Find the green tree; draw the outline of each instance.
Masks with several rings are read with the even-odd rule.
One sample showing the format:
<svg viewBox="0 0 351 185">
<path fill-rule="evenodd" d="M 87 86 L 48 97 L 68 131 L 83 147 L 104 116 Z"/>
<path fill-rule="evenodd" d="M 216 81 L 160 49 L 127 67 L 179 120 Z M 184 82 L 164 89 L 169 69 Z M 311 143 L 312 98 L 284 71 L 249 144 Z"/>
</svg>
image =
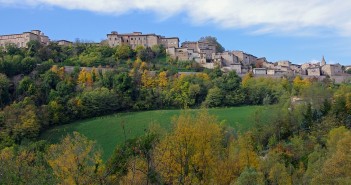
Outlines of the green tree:
<svg viewBox="0 0 351 185">
<path fill-rule="evenodd" d="M 23 101 L 16 103 L 12 104 L 9 106 L 5 107 L 2 113 L 2 119 L 0 125 L 4 125 L 4 129 L 0 131 L 4 134 L 4 133 L 17 143 L 21 143 L 23 139 L 27 138 L 28 139 L 32 139 L 37 137 L 41 128 L 40 121 L 37 114 L 37 109 L 33 102 L 29 98 L 25 98 Z"/>
<path fill-rule="evenodd" d="M 27 74 L 31 73 L 35 68 L 38 62 L 39 61 L 34 58 L 28 57 L 27 57 L 23 59 L 20 64 L 20 73 Z"/>
<path fill-rule="evenodd" d="M 6 75 L 0 73 L 0 108 L 3 107 L 10 102 L 10 94 L 9 92 L 10 82 Z"/>
<path fill-rule="evenodd" d="M 127 59 L 131 57 L 132 56 L 132 52 L 131 48 L 127 45 L 119 45 L 117 48 L 115 55 L 117 58 L 117 60 L 122 59 Z"/>
<path fill-rule="evenodd" d="M 41 47 L 41 46 L 40 42 L 35 40 L 32 40 L 28 42 L 27 45 L 27 53 L 26 55 L 30 57 L 35 57 L 33 56 L 37 55 L 38 52 Z"/>
<path fill-rule="evenodd" d="M 204 100 L 204 105 L 207 107 L 217 107 L 221 105 L 223 100 L 223 96 L 222 92 L 218 87 L 214 87 L 209 90 L 205 101 Z"/>
<path fill-rule="evenodd" d="M 93 52 L 86 52 L 82 53 L 79 57 L 79 59 L 82 63 L 83 66 L 97 66 L 102 64 L 103 65 L 104 65 L 102 55 L 101 53 L 96 51 L 91 51 Z"/>
<path fill-rule="evenodd" d="M 163 45 L 155 45 L 151 47 L 151 49 L 154 53 L 156 58 L 162 56 L 166 56 L 166 50 Z"/>
<path fill-rule="evenodd" d="M 245 169 L 240 175 L 235 183 L 235 185 L 263 185 L 264 183 L 264 178 L 262 173 L 256 171 L 255 169 L 251 168 L 245 168 Z"/>
<path fill-rule="evenodd" d="M 31 79 L 27 76 L 25 76 L 19 83 L 18 89 L 17 89 L 19 94 L 22 95 L 27 96 L 34 95 L 36 92 L 36 88 L 33 80 Z"/>
</svg>

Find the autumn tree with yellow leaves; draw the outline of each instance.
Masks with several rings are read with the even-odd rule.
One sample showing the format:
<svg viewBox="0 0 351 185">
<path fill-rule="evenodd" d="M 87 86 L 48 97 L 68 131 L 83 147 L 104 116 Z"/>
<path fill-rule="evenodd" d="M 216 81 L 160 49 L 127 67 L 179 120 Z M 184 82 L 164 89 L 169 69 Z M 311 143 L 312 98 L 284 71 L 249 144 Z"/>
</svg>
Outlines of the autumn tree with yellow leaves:
<svg viewBox="0 0 351 185">
<path fill-rule="evenodd" d="M 89 140 L 85 137 L 76 132 L 74 132 L 72 136 L 70 135 L 66 136 L 60 143 L 56 144 L 50 146 L 46 158 L 48 163 L 53 170 L 54 173 L 58 180 L 64 184 L 97 184 L 103 182 L 101 173 L 103 172 L 104 166 L 101 159 L 101 154 L 96 148 L 95 142 Z"/>
<path fill-rule="evenodd" d="M 216 119 L 206 113 L 199 113 L 198 115 L 194 116 L 186 114 L 180 116 L 174 120 L 174 131 L 166 136 L 155 149 L 154 159 L 157 163 L 156 166 L 165 183 L 170 184 L 209 184 L 214 177 L 214 170 L 217 164 L 217 158 L 220 152 L 221 130 Z"/>
</svg>

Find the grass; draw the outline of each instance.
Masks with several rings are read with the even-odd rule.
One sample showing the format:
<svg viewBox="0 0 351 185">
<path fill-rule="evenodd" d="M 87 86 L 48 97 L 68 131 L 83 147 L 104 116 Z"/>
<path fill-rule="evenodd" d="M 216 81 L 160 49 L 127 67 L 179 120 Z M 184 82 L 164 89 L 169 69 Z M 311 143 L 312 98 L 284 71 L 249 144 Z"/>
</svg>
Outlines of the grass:
<svg viewBox="0 0 351 185">
<path fill-rule="evenodd" d="M 99 146 L 103 149 L 103 159 L 106 161 L 115 149 L 116 145 L 121 144 L 127 139 L 134 138 L 143 134 L 150 124 L 155 123 L 168 130 L 170 130 L 172 126 L 172 118 L 177 115 L 181 114 L 182 110 L 158 110 L 154 111 L 150 111 L 130 113 L 120 113 L 109 116 L 106 116 L 80 121 L 66 125 L 58 126 L 43 133 L 41 138 L 48 140 L 52 143 L 56 143 L 66 135 L 75 131 L 80 133 L 92 140 L 95 140 Z M 254 124 L 255 115 L 259 112 L 263 111 L 264 115 L 268 115 L 269 110 L 261 106 L 244 106 L 242 107 L 208 109 L 209 113 L 217 116 L 219 121 L 222 121 L 240 131 L 245 131 L 252 127 Z M 194 113 L 200 110 L 189 110 Z M 123 131 L 123 124 L 125 129 Z"/>
</svg>

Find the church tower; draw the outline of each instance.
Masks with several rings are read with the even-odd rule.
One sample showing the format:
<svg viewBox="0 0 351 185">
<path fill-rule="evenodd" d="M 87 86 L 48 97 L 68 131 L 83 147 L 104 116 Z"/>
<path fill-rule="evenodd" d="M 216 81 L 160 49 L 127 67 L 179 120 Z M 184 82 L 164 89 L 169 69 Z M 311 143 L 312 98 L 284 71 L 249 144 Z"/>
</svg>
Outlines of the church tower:
<svg viewBox="0 0 351 185">
<path fill-rule="evenodd" d="M 321 62 L 321 66 L 327 65 L 326 64 L 326 62 L 324 56 L 323 57 Z"/>
</svg>

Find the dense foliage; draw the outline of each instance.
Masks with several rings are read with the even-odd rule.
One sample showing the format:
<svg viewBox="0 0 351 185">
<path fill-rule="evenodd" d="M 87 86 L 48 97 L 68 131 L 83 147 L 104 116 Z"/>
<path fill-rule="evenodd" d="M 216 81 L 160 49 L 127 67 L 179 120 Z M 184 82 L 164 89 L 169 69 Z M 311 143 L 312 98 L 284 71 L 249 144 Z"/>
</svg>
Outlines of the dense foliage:
<svg viewBox="0 0 351 185">
<path fill-rule="evenodd" d="M 311 79 L 293 78 L 254 78 L 250 73 L 241 78 L 235 72 L 223 73 L 220 69 L 204 70 L 191 61 L 185 62 L 169 60 L 161 46 L 150 48 L 138 47 L 135 51 L 126 46 L 111 48 L 107 46 L 81 43 L 77 43 L 72 46 L 60 46 L 53 44 L 43 46 L 34 42 L 30 42 L 27 49 L 19 49 L 9 45 L 0 55 L 0 184 L 155 184 L 351 184 L 351 158 L 350 154 L 351 124 L 351 86 L 347 84 L 337 85 L 327 79 L 321 82 Z M 76 120 L 119 112 L 158 109 L 231 106 L 241 105 L 268 105 L 273 112 L 269 120 L 264 120 L 258 112 L 255 118 L 256 126 L 247 133 L 240 133 L 220 122 L 214 117 L 204 112 L 197 115 L 184 114 L 174 120 L 173 132 L 167 133 L 155 126 L 146 131 L 144 136 L 126 141 L 124 145 L 118 146 L 108 162 L 101 162 L 101 152 L 94 143 L 78 133 L 68 136 L 59 143 L 51 145 L 43 141 L 37 141 L 40 133 L 55 125 L 68 124 Z M 180 74 L 184 69 L 201 73 Z"/>
</svg>

